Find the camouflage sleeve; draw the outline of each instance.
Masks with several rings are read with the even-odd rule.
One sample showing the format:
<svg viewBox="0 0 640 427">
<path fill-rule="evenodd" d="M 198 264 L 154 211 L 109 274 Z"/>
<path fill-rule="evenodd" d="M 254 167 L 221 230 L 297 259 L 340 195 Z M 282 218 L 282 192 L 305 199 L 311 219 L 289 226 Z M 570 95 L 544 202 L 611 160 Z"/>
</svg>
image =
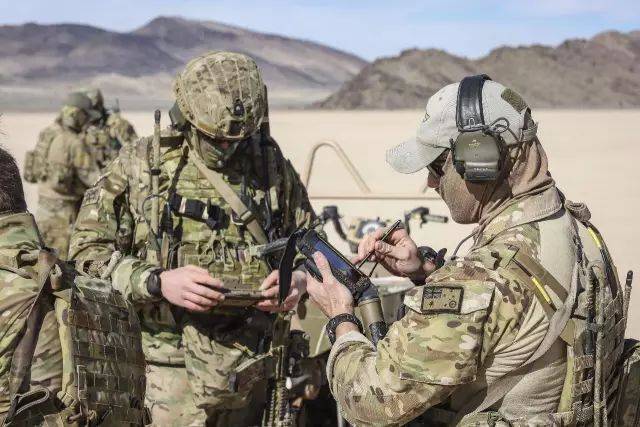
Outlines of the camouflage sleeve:
<svg viewBox="0 0 640 427">
<path fill-rule="evenodd" d="M 444 401 L 456 388 L 474 381 L 479 370 L 483 365 L 488 349 L 494 349 L 498 342 L 506 343 L 514 340 L 528 299 L 523 287 L 516 284 L 502 286 L 498 279 L 488 274 L 469 275 L 470 270 L 455 264 L 443 268 L 429 284 L 412 289 L 405 298 L 405 304 L 408 308 L 406 316 L 391 326 L 387 335 L 375 348 L 352 335 L 364 338 L 360 333 L 340 337 L 333 346 L 327 366 L 327 374 L 332 392 L 349 422 L 358 425 L 401 425 L 416 417 L 432 406 Z"/>
<path fill-rule="evenodd" d="M 155 266 L 132 256 L 119 257 L 120 251 L 126 252 L 127 246 L 132 240 L 133 230 L 131 226 L 133 219 L 128 207 L 128 185 L 126 169 L 123 165 L 122 159 L 118 156 L 107 168 L 96 184 L 86 192 L 75 225 L 70 244 L 70 257 L 76 261 L 79 268 L 96 277 L 111 277 L 112 286 L 135 303 L 142 303 L 156 300 L 147 292 L 146 281 L 148 276 Z"/>
</svg>

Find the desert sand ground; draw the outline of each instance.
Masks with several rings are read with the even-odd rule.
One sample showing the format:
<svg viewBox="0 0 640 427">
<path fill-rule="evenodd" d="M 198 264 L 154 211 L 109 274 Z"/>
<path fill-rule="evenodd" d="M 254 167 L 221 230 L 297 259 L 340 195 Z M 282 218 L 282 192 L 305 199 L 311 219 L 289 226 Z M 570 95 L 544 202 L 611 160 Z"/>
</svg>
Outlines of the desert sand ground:
<svg viewBox="0 0 640 427">
<path fill-rule="evenodd" d="M 640 242 L 640 225 L 636 215 L 640 207 L 640 189 L 638 185 L 638 165 L 636 159 L 640 158 L 640 138 L 634 128 L 640 121 L 640 110 L 612 111 L 576 111 L 550 110 L 536 112 L 535 117 L 540 123 L 540 138 L 548 153 L 551 171 L 559 186 L 571 200 L 587 202 L 591 210 L 594 222 L 605 236 L 622 279 L 630 268 L 640 274 L 639 246 Z M 272 132 L 298 170 L 302 173 L 310 146 L 323 138 L 339 142 L 373 192 L 417 193 L 427 176 L 423 173 L 405 176 L 393 172 L 384 162 L 384 150 L 412 135 L 424 112 L 418 111 L 376 112 L 278 111 L 272 112 Z M 338 204 L 346 220 L 354 216 L 400 218 L 405 211 L 420 205 L 428 206 L 435 214 L 447 214 L 446 207 L 431 190 L 426 195 L 412 200 L 339 200 L 312 198 L 316 209 L 328 204 Z M 0 142 L 11 150 L 22 165 L 25 151 L 34 145 L 39 131 L 54 119 L 54 113 L 17 113 L 5 112 L 0 120 Z M 311 196 L 321 194 L 330 196 L 359 194 L 358 187 L 337 158 L 325 148 L 318 153 L 309 188 Z M 454 224 L 428 224 L 421 229 L 414 226 L 416 240 L 422 244 L 453 249 L 458 242 L 471 231 L 471 227 Z M 640 339 L 640 289 L 636 289 L 631 302 L 628 334 Z M 124 114 L 134 124 L 141 135 L 151 134 L 153 120 L 151 112 L 133 112 Z M 26 184 L 30 209 L 35 210 L 37 200 L 36 187 Z M 169 123 L 165 113 L 163 123 Z M 640 287 L 640 277 L 635 287 Z"/>
</svg>

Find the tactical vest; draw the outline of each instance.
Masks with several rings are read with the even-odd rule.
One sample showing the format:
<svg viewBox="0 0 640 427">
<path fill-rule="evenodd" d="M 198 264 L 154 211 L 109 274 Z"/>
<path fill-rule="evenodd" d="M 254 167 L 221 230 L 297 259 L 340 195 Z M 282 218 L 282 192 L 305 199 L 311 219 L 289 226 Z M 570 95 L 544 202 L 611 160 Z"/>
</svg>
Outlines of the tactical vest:
<svg viewBox="0 0 640 427">
<path fill-rule="evenodd" d="M 227 288 L 237 291 L 257 291 L 262 281 L 272 269 L 268 264 L 250 250 L 252 246 L 266 242 L 256 242 L 245 226 L 245 218 L 239 218 L 217 188 L 207 180 L 189 158 L 188 147 L 176 138 L 177 143 L 163 155 L 161 168 L 163 177 L 170 177 L 160 183 L 161 202 L 160 207 L 161 213 L 159 243 L 162 247 L 163 268 L 177 268 L 192 264 L 207 269 L 213 277 L 221 278 Z M 263 190 L 264 184 L 258 180 L 252 160 L 246 163 L 243 170 L 232 170 L 226 178 L 229 186 L 239 195 L 254 217 L 258 219 L 266 233 L 278 229 L 277 222 L 266 216 L 276 217 L 281 214 L 277 193 L 282 179 L 278 174 L 274 153 L 270 152 L 268 161 L 269 173 L 269 194 Z M 130 253 L 128 246 L 133 247 L 134 255 L 154 263 L 154 255 L 150 243 L 149 219 L 151 214 L 151 205 L 148 196 L 151 192 L 146 162 L 137 162 L 137 167 L 132 165 L 132 181 L 140 184 L 130 185 L 130 198 L 135 222 L 132 242 L 122 242 L 120 246 L 123 253 Z M 150 145 L 142 141 L 137 147 L 139 157 L 146 158 Z M 266 213 L 266 197 L 270 197 L 271 206 L 270 213 Z M 163 144 L 171 144 L 170 138 L 163 138 Z"/>
<path fill-rule="evenodd" d="M 570 305 L 566 316 L 553 316 L 567 303 L 571 303 L 567 290 L 535 259 L 514 245 L 479 249 L 486 268 L 493 269 L 502 268 L 506 275 L 511 275 L 530 289 L 542 306 L 550 320 L 549 332 L 534 355 L 519 368 L 501 378 L 487 388 L 486 393 L 473 398 L 455 415 L 436 408 L 425 413 L 447 424 L 464 426 L 487 425 L 576 425 L 600 426 L 637 425 L 640 421 L 640 346 L 637 340 L 624 338 L 632 280 L 627 280 L 624 291 L 618 279 L 615 267 L 600 232 L 579 211 L 587 211 L 585 206 L 566 202 L 565 206 L 574 218 L 577 240 L 578 286 L 575 303 Z M 544 419 L 510 421 L 490 408 L 511 390 L 526 374 L 526 368 L 541 357 L 558 338 L 565 342 L 567 358 L 565 379 L 558 410 Z M 583 238 L 593 239 L 601 259 L 588 259 L 583 250 Z M 551 292 L 560 298 L 561 304 L 554 303 Z"/>
<path fill-rule="evenodd" d="M 39 291 L 30 308 L 13 356 L 10 375 L 10 390 L 11 406 L 3 425 L 12 426 L 52 425 L 59 426 L 102 425 L 106 426 L 139 425 L 148 424 L 150 420 L 144 405 L 145 383 L 145 363 L 141 345 L 140 326 L 132 306 L 107 282 L 82 276 L 66 264 L 56 259 L 51 252 L 41 250 L 36 268 Z M 38 336 L 38 331 L 46 313 L 52 305 L 55 309 L 63 358 L 61 391 L 55 395 L 45 387 L 30 388 L 30 370 Z M 0 266 L 23 275 L 28 274 L 23 270 Z"/>
<path fill-rule="evenodd" d="M 26 152 L 25 155 L 25 162 L 23 172 L 24 180 L 30 183 L 36 183 L 46 180 L 48 173 L 48 159 L 50 147 L 52 142 L 62 129 L 60 124 L 56 123 L 44 129 L 40 134 L 35 148 Z"/>
</svg>

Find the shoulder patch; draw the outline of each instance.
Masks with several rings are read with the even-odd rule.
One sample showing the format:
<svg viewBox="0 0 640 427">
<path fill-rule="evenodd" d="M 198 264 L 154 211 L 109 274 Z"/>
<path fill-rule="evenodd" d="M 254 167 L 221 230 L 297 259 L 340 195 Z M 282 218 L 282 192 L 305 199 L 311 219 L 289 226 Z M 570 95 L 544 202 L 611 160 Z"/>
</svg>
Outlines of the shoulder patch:
<svg viewBox="0 0 640 427">
<path fill-rule="evenodd" d="M 464 294 L 464 288 L 459 286 L 437 285 L 426 285 L 423 291 L 421 309 L 422 313 L 428 314 L 443 313 L 460 313 Z"/>
</svg>

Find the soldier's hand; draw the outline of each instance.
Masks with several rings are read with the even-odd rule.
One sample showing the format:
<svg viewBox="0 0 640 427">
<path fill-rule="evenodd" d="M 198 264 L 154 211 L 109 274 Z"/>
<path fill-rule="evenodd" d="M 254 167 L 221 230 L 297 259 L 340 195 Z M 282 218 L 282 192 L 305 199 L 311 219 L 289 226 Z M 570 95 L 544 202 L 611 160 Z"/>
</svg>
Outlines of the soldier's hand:
<svg viewBox="0 0 640 427">
<path fill-rule="evenodd" d="M 312 301 L 314 301 L 325 315 L 330 318 L 343 313 L 353 313 L 353 297 L 350 291 L 333 276 L 328 262 L 325 256 L 321 252 L 316 252 L 313 256 L 316 265 L 322 276 L 322 282 L 317 281 L 307 272 L 307 291 Z"/>
<path fill-rule="evenodd" d="M 187 266 L 165 271 L 160 274 L 161 290 L 163 297 L 172 304 L 194 312 L 204 312 L 209 310 L 217 305 L 224 300 L 224 294 L 214 289 L 224 289 L 222 282 L 218 279 L 211 277 L 208 271 L 202 268 L 191 265 Z"/>
<path fill-rule="evenodd" d="M 255 307 L 263 311 L 272 312 L 290 311 L 296 307 L 301 297 L 306 291 L 306 278 L 304 273 L 300 271 L 293 271 L 292 276 L 292 280 L 289 293 L 281 306 L 278 301 L 279 291 L 279 270 L 274 270 L 267 276 L 261 285 L 262 296 L 268 298 L 256 303 Z"/>
<path fill-rule="evenodd" d="M 391 273 L 398 276 L 405 276 L 415 280 L 422 280 L 432 272 L 426 270 L 432 270 L 429 265 L 425 264 L 419 254 L 417 246 L 408 234 L 405 229 L 397 229 L 388 237 L 386 242 L 381 241 L 382 237 L 385 232 L 383 229 L 379 229 L 364 236 L 359 245 L 357 254 L 352 261 L 357 263 L 366 258 L 369 253 L 373 250 L 372 261 L 378 261 Z"/>
</svg>

